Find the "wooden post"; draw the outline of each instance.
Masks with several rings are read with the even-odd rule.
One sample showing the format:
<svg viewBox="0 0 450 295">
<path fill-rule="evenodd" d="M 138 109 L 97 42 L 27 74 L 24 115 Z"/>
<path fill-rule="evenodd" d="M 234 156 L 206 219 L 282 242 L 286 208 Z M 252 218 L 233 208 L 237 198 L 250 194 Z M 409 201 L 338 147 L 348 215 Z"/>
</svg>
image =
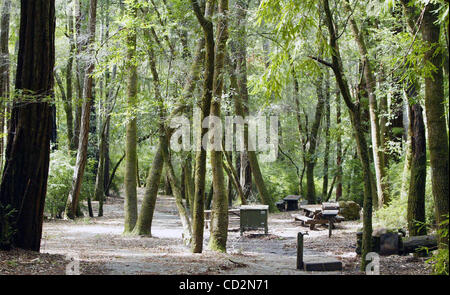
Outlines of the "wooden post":
<svg viewBox="0 0 450 295">
<path fill-rule="evenodd" d="M 302 232 L 298 232 L 297 239 L 297 269 L 303 269 L 303 234 Z"/>
<path fill-rule="evenodd" d="M 330 238 L 332 234 L 332 230 L 333 224 L 331 217 L 329 220 L 329 238 Z"/>
</svg>

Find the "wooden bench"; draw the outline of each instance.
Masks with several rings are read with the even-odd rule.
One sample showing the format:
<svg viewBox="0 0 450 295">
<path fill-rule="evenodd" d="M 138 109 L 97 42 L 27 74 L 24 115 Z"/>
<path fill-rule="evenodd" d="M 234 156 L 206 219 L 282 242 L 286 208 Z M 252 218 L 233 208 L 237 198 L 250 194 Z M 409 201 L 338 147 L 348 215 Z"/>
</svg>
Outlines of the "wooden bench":
<svg viewBox="0 0 450 295">
<path fill-rule="evenodd" d="M 240 209 L 230 209 L 228 210 L 229 218 L 229 222 L 233 220 L 239 220 L 240 216 Z M 211 216 L 212 210 L 204 210 L 205 221 L 204 223 L 206 228 L 209 228 L 211 220 Z"/>
</svg>

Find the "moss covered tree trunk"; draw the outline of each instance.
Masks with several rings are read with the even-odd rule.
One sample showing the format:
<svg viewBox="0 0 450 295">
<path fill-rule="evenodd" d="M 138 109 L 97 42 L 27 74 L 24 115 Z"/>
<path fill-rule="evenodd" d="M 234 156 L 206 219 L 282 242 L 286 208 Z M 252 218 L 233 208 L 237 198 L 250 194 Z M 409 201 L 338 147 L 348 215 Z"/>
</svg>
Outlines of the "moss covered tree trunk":
<svg viewBox="0 0 450 295">
<path fill-rule="evenodd" d="M 124 233 L 130 233 L 134 228 L 138 217 L 137 200 L 137 121 L 135 112 L 137 107 L 137 79 L 137 71 L 136 48 L 137 32 L 136 27 L 132 26 L 127 29 L 127 57 L 128 79 L 127 83 L 128 87 L 127 96 L 127 114 L 126 137 L 126 146 L 125 169 L 124 183 L 125 193 L 125 208 Z M 127 14 L 133 19 L 137 17 L 136 1 L 131 1 L 127 9 Z"/>
<path fill-rule="evenodd" d="M 146 180 L 145 190 L 140 212 L 134 229 L 132 234 L 141 235 L 151 235 L 151 230 L 158 190 L 164 165 L 163 150 L 164 141 L 161 137 L 164 131 L 164 122 L 165 118 L 160 118 L 160 141 Z M 180 102 L 172 112 L 170 118 L 183 112 L 187 107 L 186 102 L 192 97 L 195 87 L 200 75 L 200 69 L 205 57 L 204 48 L 205 43 L 202 37 L 197 44 L 196 54 L 191 67 L 190 72 L 186 80 Z M 160 86 L 159 77 L 156 66 L 156 62 L 153 50 L 150 45 L 149 50 L 149 58 L 155 91 L 155 101 L 163 102 L 160 92 Z M 146 29 L 144 33 L 147 39 L 150 40 L 150 32 Z M 172 130 L 167 130 L 167 137 L 170 138 Z"/>
<path fill-rule="evenodd" d="M 190 207 L 190 212 L 192 218 L 192 212 L 194 200 L 195 189 L 193 176 L 192 171 L 192 158 L 191 153 L 189 153 L 186 158 L 184 167 L 184 177 L 185 193 L 185 197 Z"/>
<path fill-rule="evenodd" d="M 53 98 L 55 51 L 55 0 L 21 0 L 18 55 L 15 88 L 17 92 L 12 109 L 11 122 L 7 140 L 5 169 L 0 187 L 0 205 L 5 206 L 10 205 L 17 211 L 14 215 L 16 233 L 13 238 L 14 246 L 39 252 L 40 247 L 43 219 L 43 215 L 48 176 L 50 149 L 50 136 L 52 123 L 51 102 Z M 0 222 L 4 220 L 4 216 L 0 216 Z M 0 224 L 1 229 L 4 224 Z"/>
<path fill-rule="evenodd" d="M 215 1 L 211 0 L 207 1 L 204 14 L 201 8 L 196 0 L 191 0 L 192 7 L 197 19 L 201 26 L 204 34 L 205 44 L 205 66 L 203 88 L 203 92 L 201 102 L 201 122 L 208 116 L 210 111 L 213 87 L 214 67 L 214 38 L 213 25 L 210 19 L 212 17 Z M 195 193 L 193 208 L 193 236 L 191 248 L 193 253 L 201 253 L 203 249 L 204 217 L 206 160 L 206 151 L 202 146 L 202 139 L 206 133 L 206 129 L 202 129 L 198 134 L 196 152 L 194 177 Z"/>
<path fill-rule="evenodd" d="M 350 15 L 350 25 L 356 42 L 358 46 L 360 55 L 363 62 L 363 71 L 366 88 L 369 100 L 369 105 L 370 125 L 372 145 L 373 157 L 375 170 L 378 207 L 381 208 L 389 202 L 389 196 L 386 178 L 385 164 L 383 161 L 383 147 L 381 146 L 380 129 L 378 115 L 378 109 L 375 91 L 376 82 L 372 68 L 371 61 L 370 61 L 365 39 L 362 33 L 359 29 L 354 18 Z M 345 0 L 346 10 L 351 11 L 349 3 Z"/>
<path fill-rule="evenodd" d="M 444 216 L 449 214 L 449 155 L 448 136 L 446 131 L 445 110 L 444 82 L 443 77 L 442 52 L 438 48 L 440 33 L 440 28 L 438 16 L 436 12 L 438 5 L 429 3 L 423 15 L 422 34 L 423 41 L 425 41 L 429 49 L 425 52 L 424 59 L 424 63 L 433 65 L 434 69 L 430 74 L 425 76 L 425 107 L 427 122 L 428 139 L 430 155 L 430 160 L 432 175 L 432 189 L 435 205 L 436 220 L 439 225 L 444 219 Z M 448 248 L 448 237 L 445 239 L 439 239 Z"/>
<path fill-rule="evenodd" d="M 352 101 L 348 82 L 344 73 L 342 61 L 338 44 L 338 40 L 328 0 L 323 0 L 326 21 L 330 38 L 330 46 L 333 51 L 331 64 L 323 61 L 320 61 L 332 68 L 342 96 L 350 114 L 351 121 L 355 136 L 358 156 L 362 167 L 364 190 L 363 213 L 363 234 L 361 256 L 361 269 L 364 270 L 367 264 L 366 257 L 367 253 L 372 252 L 372 194 L 370 162 L 369 158 L 368 149 L 363 127 L 361 123 L 361 112 L 359 100 L 355 102 Z"/>
<path fill-rule="evenodd" d="M 213 193 L 211 224 L 211 233 L 209 243 L 210 249 L 221 252 L 226 252 L 226 246 L 228 230 L 228 197 L 227 193 L 223 167 L 223 158 L 221 150 L 212 149 L 210 153 L 211 159 L 212 176 L 214 192 Z M 219 0 L 218 7 L 218 21 L 216 31 L 215 66 L 214 73 L 213 93 L 214 97 L 211 104 L 210 116 L 216 116 L 220 121 L 221 115 L 220 110 L 224 79 L 224 65 L 226 50 L 226 45 L 228 38 L 228 0 Z M 217 122 L 210 120 L 210 129 L 214 128 Z M 219 140 L 216 138 L 212 138 L 210 143 L 214 148 L 214 141 Z M 222 142 L 220 138 L 220 149 L 222 146 Z"/>
</svg>

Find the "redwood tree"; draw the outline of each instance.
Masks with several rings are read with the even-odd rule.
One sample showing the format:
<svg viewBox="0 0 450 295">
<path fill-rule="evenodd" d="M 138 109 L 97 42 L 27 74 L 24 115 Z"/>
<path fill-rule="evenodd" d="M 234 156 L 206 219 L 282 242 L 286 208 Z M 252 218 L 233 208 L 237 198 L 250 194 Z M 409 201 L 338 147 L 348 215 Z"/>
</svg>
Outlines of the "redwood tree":
<svg viewBox="0 0 450 295">
<path fill-rule="evenodd" d="M 0 189 L 0 201 L 3 206 L 10 205 L 17 210 L 14 217 L 16 232 L 13 241 L 14 245 L 21 248 L 39 251 L 42 229 L 44 204 L 47 186 L 50 149 L 50 137 L 52 122 L 51 101 L 54 83 L 53 72 L 55 57 L 54 37 L 55 33 L 55 0 L 21 0 L 21 10 L 18 57 L 15 87 L 16 91 L 12 111 L 11 123 L 8 132 L 5 167 Z"/>
</svg>

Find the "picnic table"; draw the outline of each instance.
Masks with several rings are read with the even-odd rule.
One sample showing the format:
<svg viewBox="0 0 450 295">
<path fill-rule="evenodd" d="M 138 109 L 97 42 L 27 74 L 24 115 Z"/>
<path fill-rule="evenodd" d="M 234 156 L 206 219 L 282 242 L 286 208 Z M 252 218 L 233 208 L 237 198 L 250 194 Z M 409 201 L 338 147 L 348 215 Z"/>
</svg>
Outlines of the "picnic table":
<svg viewBox="0 0 450 295">
<path fill-rule="evenodd" d="M 329 224 L 329 236 L 331 236 L 331 230 L 334 223 L 338 223 L 344 220 L 343 216 L 338 215 L 339 211 L 339 207 L 338 203 L 322 203 L 324 204 L 303 205 L 299 206 L 300 210 L 305 214 L 292 214 L 292 215 L 296 221 L 300 221 L 302 225 L 309 225 L 311 230 L 313 230 L 316 224 Z"/>
<path fill-rule="evenodd" d="M 229 216 L 229 221 L 238 219 L 240 215 L 240 209 L 230 209 L 228 210 Z M 205 222 L 205 227 L 208 228 L 211 220 L 211 214 L 212 210 L 204 210 Z M 231 217 L 235 216 L 234 217 L 234 218 Z"/>
</svg>

